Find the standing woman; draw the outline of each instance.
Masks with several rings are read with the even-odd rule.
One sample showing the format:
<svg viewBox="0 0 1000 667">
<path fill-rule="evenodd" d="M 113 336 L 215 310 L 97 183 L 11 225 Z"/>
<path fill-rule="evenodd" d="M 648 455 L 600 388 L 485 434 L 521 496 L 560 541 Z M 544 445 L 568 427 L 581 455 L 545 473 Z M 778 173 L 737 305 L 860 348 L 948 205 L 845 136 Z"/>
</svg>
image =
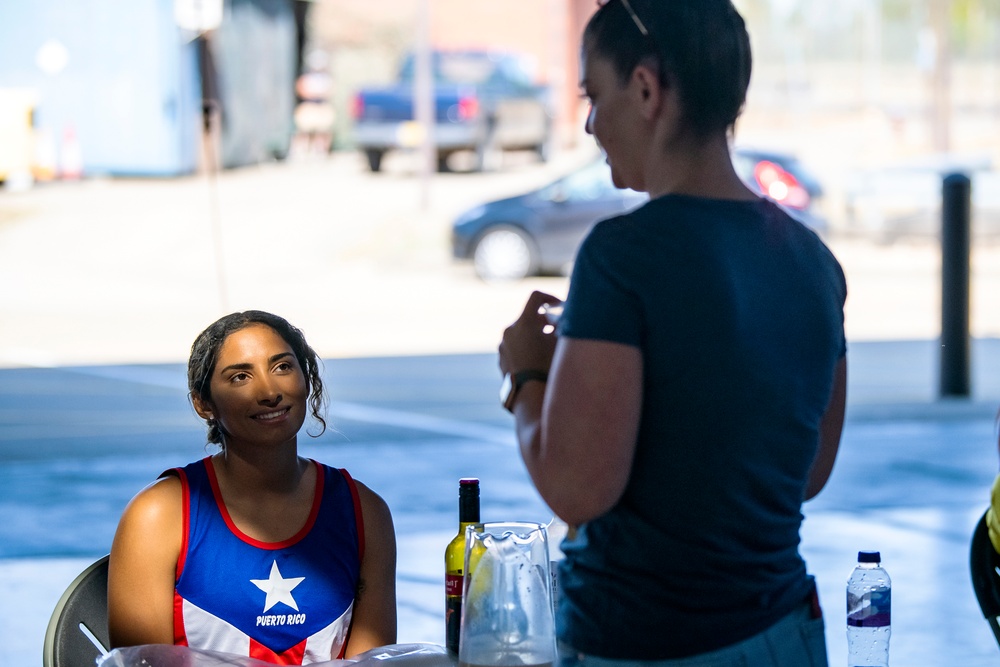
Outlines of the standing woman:
<svg viewBox="0 0 1000 667">
<path fill-rule="evenodd" d="M 220 446 L 219 452 L 187 466 L 169 471 L 134 497 L 123 514 L 112 547 L 109 568 L 109 631 L 112 645 L 173 644 L 242 655 L 280 664 L 306 664 L 351 656 L 396 641 L 395 576 L 395 537 L 389 509 L 379 496 L 341 470 L 298 456 L 296 438 L 308 412 L 325 428 L 320 412 L 324 399 L 317 357 L 299 330 L 277 316 L 258 310 L 224 316 L 200 334 L 193 344 L 188 365 L 189 394 L 197 414 L 207 421 L 209 442 Z"/>
<path fill-rule="evenodd" d="M 637 211 L 596 224 L 578 254 L 557 336 L 549 333 L 539 307 L 559 300 L 536 291 L 500 343 L 500 370 L 507 375 L 505 404 L 514 413 L 522 457 L 538 491 L 554 512 L 579 530 L 564 545 L 557 626 L 563 667 L 657 661 L 658 667 L 669 665 L 827 665 L 824 629 L 815 584 L 798 552 L 802 502 L 818 494 L 829 477 L 839 443 L 845 406 L 846 348 L 843 321 L 846 286 L 842 269 L 817 235 L 747 188 L 736 175 L 729 156 L 728 136 L 743 106 L 751 69 L 749 39 L 742 19 L 729 0 L 609 0 L 592 17 L 583 36 L 581 86 L 591 104 L 586 127 L 604 150 L 616 185 L 650 193 L 650 201 Z"/>
</svg>

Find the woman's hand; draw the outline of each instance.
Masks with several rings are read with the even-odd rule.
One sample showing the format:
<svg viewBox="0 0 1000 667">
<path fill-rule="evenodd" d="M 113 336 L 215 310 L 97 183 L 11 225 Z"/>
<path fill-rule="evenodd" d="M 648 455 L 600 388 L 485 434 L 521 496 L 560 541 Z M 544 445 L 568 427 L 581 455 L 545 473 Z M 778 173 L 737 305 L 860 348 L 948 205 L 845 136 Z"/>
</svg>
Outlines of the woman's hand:
<svg viewBox="0 0 1000 667">
<path fill-rule="evenodd" d="M 557 338 L 548 319 L 539 311 L 543 305 L 563 303 L 557 297 L 535 290 L 529 298 L 519 318 L 505 330 L 499 348 L 499 365 L 502 374 L 515 373 L 522 370 L 535 369 L 548 372 L 551 365 Z"/>
</svg>

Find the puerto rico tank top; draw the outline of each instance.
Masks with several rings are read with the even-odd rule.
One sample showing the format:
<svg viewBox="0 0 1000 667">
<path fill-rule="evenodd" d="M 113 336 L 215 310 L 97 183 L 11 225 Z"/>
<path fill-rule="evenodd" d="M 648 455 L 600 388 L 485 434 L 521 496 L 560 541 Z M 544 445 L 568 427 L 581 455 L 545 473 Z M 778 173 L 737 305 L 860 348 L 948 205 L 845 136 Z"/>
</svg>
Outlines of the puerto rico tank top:
<svg viewBox="0 0 1000 667">
<path fill-rule="evenodd" d="M 363 526 L 356 486 L 347 472 L 311 461 L 317 468 L 317 483 L 311 512 L 302 530 L 286 541 L 271 543 L 258 541 L 241 532 L 232 520 L 223 501 L 210 456 L 202 460 L 164 473 L 177 475 L 182 483 L 184 503 L 184 537 L 177 567 L 174 601 L 174 644 L 238 654 L 282 665 L 302 665 L 344 657 L 364 546 Z"/>
</svg>

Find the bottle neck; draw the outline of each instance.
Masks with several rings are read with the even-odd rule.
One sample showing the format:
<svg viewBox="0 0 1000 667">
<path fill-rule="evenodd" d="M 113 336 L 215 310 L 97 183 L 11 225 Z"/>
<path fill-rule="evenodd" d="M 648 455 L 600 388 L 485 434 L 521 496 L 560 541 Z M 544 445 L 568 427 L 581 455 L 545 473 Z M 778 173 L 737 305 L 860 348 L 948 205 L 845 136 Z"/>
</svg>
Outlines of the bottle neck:
<svg viewBox="0 0 1000 667">
<path fill-rule="evenodd" d="M 461 525 L 465 525 L 480 522 L 480 512 L 479 491 L 478 487 L 462 487 L 459 500 L 459 520 Z"/>
</svg>

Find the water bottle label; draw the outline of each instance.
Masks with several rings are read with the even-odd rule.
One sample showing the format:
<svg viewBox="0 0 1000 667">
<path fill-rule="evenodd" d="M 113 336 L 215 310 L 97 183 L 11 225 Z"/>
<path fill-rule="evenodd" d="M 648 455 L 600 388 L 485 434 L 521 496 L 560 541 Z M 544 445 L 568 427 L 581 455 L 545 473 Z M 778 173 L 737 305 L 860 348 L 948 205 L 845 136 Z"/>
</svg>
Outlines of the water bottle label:
<svg viewBox="0 0 1000 667">
<path fill-rule="evenodd" d="M 848 606 L 847 625 L 853 627 L 889 627 L 891 620 L 891 589 L 877 589 L 867 593 L 860 597 L 849 595 Z"/>
</svg>

